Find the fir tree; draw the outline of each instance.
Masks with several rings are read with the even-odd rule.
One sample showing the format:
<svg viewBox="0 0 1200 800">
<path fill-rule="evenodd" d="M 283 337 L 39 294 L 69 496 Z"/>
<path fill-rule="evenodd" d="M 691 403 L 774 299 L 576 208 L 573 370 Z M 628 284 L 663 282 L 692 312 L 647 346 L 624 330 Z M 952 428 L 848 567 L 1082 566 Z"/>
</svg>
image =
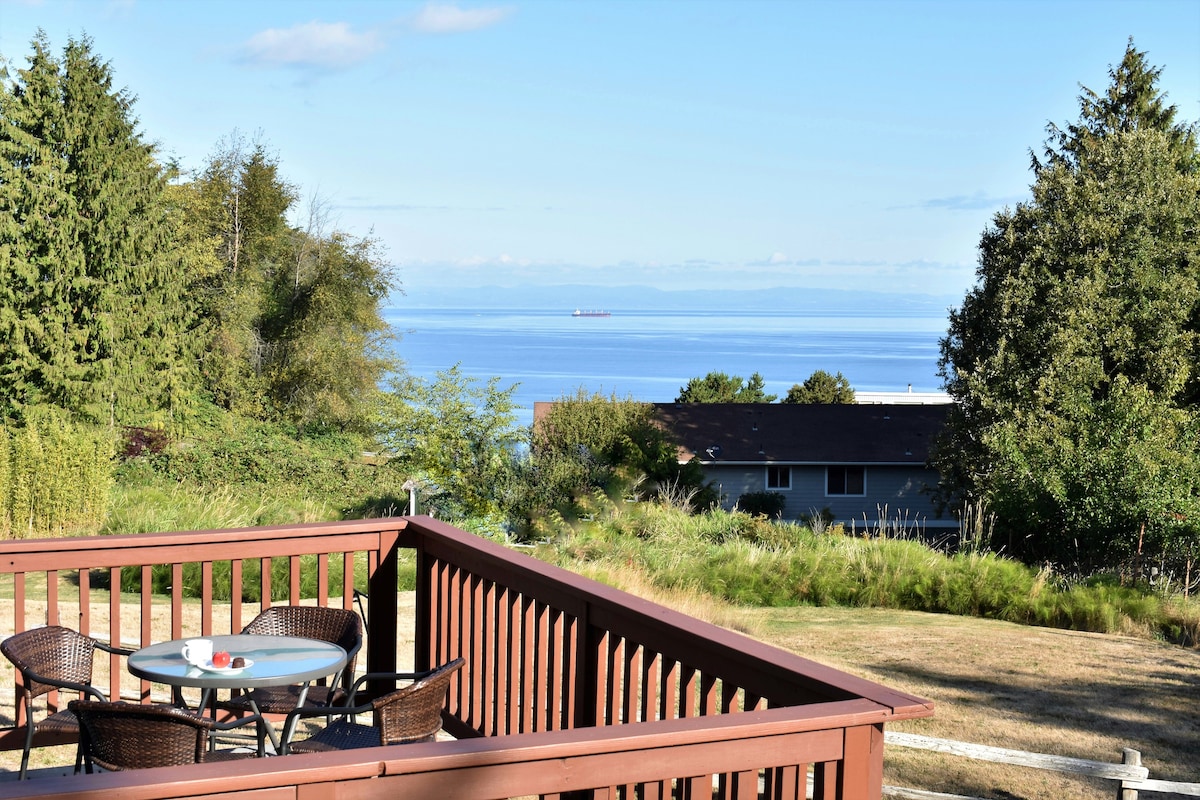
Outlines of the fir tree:
<svg viewBox="0 0 1200 800">
<path fill-rule="evenodd" d="M 188 404 L 195 386 L 189 375 L 184 336 L 188 319 L 181 261 L 176 251 L 166 194 L 166 173 L 136 129 L 130 94 L 112 87 L 111 69 L 93 53 L 90 39 L 70 40 L 60 62 L 52 58 L 44 35 L 37 36 L 29 65 L 6 90 L 0 164 L 5 176 L 0 228 L 5 276 L 14 275 L 0 304 L 4 322 L 5 369 L 0 394 L 9 411 L 40 402 L 59 406 L 87 420 L 113 425 L 165 423 Z"/>
</svg>

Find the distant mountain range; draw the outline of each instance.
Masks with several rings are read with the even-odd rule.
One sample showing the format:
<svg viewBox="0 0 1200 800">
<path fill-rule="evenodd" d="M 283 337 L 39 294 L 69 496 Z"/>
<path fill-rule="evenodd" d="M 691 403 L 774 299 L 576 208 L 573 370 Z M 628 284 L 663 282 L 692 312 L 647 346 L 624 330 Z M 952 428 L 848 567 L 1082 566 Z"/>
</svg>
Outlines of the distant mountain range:
<svg viewBox="0 0 1200 800">
<path fill-rule="evenodd" d="M 493 286 L 469 288 L 434 287 L 406 290 L 404 295 L 393 298 L 391 305 L 430 308 L 562 309 L 566 312 L 576 309 L 619 311 L 688 310 L 771 311 L 792 308 L 809 312 L 820 310 L 832 312 L 852 310 L 860 314 L 875 308 L 881 316 L 939 316 L 961 303 L 961 296 L 781 287 L 751 290 L 662 290 L 644 286 L 531 285 L 514 287 Z"/>
</svg>

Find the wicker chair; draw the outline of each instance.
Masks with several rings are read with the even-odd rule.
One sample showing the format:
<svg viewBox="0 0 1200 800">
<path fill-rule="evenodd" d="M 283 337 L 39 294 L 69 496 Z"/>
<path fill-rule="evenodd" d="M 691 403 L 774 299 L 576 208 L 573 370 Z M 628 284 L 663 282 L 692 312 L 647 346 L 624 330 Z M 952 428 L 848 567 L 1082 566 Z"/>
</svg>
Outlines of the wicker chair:
<svg viewBox="0 0 1200 800">
<path fill-rule="evenodd" d="M 265 749 L 266 722 L 259 714 L 221 723 L 174 706 L 76 700 L 68 705 L 79 719 L 80 731 L 79 749 L 87 772 L 92 774 L 94 766 L 111 771 L 182 765 L 264 756 Z M 247 725 L 252 722 L 256 725 L 257 753 L 210 749 L 210 739 L 215 733 Z"/>
<path fill-rule="evenodd" d="M 315 606 L 275 606 L 264 611 L 242 629 L 243 634 L 296 636 L 332 642 L 345 649 L 349 657 L 343 672 L 330 686 L 316 685 L 309 687 L 305 699 L 306 704 L 327 706 L 342 703 L 353 679 L 357 656 L 362 644 L 362 627 L 359 616 L 352 610 Z M 254 711 L 255 706 L 262 713 L 287 714 L 299 704 L 301 686 L 288 686 L 259 688 L 218 703 L 218 707 L 241 713 Z"/>
<path fill-rule="evenodd" d="M 19 774 L 20 779 L 27 778 L 28 764 L 35 732 L 55 732 L 77 736 L 80 727 L 75 716 L 68 708 L 49 714 L 39 722 L 34 721 L 33 700 L 56 689 L 70 690 L 105 701 L 105 694 L 91 684 L 95 650 L 127 656 L 133 651 L 111 646 L 68 628 L 57 626 L 45 626 L 18 633 L 0 642 L 0 650 L 15 666 L 22 676 L 20 691 L 26 714 L 26 736 Z M 77 760 L 75 769 L 79 771 L 81 763 Z"/>
<path fill-rule="evenodd" d="M 442 724 L 442 715 L 451 678 L 465 664 L 461 657 L 431 671 L 418 673 L 369 673 L 359 677 L 352 688 L 348 706 L 335 709 L 305 706 L 290 712 L 284 725 L 284 740 L 281 753 L 309 753 L 428 741 L 432 741 Z M 365 704 L 353 705 L 356 692 L 364 682 L 373 679 L 410 679 L 412 683 Z M 338 715 L 343 716 L 309 737 L 295 742 L 290 741 L 300 718 L 323 716 L 330 718 Z M 354 715 L 370 711 L 373 716 L 373 725 L 366 725 L 354 722 Z"/>
</svg>

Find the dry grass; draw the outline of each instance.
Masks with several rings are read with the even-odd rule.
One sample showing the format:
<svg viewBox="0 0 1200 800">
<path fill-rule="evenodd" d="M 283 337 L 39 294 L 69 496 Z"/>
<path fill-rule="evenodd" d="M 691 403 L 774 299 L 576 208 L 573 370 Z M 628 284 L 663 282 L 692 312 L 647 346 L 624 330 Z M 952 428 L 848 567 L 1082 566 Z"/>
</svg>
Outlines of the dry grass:
<svg viewBox="0 0 1200 800">
<path fill-rule="evenodd" d="M 1200 782 L 1200 717 L 1200 652 L 1133 638 L 1029 627 L 987 620 L 888 610 L 797 608 L 744 611 L 745 617 L 765 641 L 849 672 L 935 701 L 935 717 L 895 725 L 896 730 L 1020 750 L 1118 762 L 1125 746 L 1140 750 L 1153 779 Z M 1117 791 L 1111 781 L 1090 782 L 1042 771 L 988 764 L 957 757 L 892 747 L 887 750 L 887 784 L 990 798 L 1055 798 L 1061 800 L 1113 797 Z"/>
</svg>

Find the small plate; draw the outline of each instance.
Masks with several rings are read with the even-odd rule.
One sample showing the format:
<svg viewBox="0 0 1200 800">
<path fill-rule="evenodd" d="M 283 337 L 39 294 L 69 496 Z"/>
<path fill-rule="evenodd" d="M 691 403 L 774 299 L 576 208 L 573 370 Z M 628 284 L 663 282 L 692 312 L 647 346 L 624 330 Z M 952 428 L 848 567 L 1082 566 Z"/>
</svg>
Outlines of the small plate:
<svg viewBox="0 0 1200 800">
<path fill-rule="evenodd" d="M 240 667 L 235 667 L 231 666 L 225 667 L 217 667 L 212 664 L 211 660 L 206 662 L 192 665 L 202 670 L 218 674 L 235 674 L 240 672 L 253 666 L 254 662 L 252 659 L 245 659 L 245 664 Z"/>
</svg>

